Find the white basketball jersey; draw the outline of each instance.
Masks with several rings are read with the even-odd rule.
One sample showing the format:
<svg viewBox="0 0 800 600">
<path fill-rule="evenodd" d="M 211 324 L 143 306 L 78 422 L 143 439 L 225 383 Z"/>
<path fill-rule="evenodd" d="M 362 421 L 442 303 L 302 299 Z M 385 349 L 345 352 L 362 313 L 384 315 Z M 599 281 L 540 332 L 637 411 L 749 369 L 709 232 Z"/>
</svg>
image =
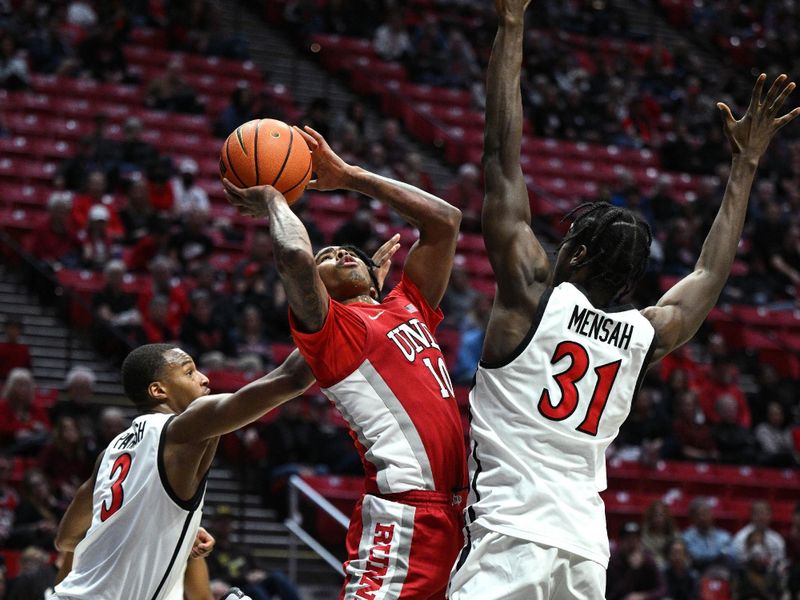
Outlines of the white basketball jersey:
<svg viewBox="0 0 800 600">
<path fill-rule="evenodd" d="M 467 521 L 504 534 L 563 549 L 607 566 L 609 555 L 604 506 L 598 492 L 606 488 L 605 452 L 629 413 L 631 403 L 654 346 L 654 328 L 633 306 L 600 310 L 573 284 L 563 283 L 543 295 L 530 331 L 515 353 L 501 365 L 480 364 L 470 396 L 471 427 L 470 492 Z"/>
<path fill-rule="evenodd" d="M 99 467 L 93 494 L 93 513 L 91 526 L 75 550 L 72 571 L 55 589 L 58 598 L 73 600 L 182 600 L 185 568 L 200 523 L 205 487 L 204 482 L 190 501 L 181 501 L 168 485 L 163 460 L 166 425 L 174 415 L 148 414 L 135 419 L 129 428 L 117 436 L 105 451 Z"/>
</svg>

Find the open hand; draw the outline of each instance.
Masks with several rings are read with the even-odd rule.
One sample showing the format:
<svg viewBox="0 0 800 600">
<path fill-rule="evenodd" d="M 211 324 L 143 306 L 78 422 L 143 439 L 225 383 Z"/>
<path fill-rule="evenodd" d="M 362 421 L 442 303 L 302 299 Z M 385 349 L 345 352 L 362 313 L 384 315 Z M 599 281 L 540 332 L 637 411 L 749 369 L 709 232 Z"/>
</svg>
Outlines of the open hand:
<svg viewBox="0 0 800 600">
<path fill-rule="evenodd" d="M 399 241 L 400 239 L 400 234 L 395 234 L 380 247 L 373 255 L 372 259 L 375 266 L 375 274 L 381 291 L 392 264 L 391 259 L 392 257 L 400 247 Z"/>
<path fill-rule="evenodd" d="M 214 547 L 215 543 L 215 538 L 206 530 L 202 527 L 199 527 L 190 555 L 191 558 L 201 558 L 210 554 Z"/>
<path fill-rule="evenodd" d="M 303 130 L 295 126 L 294 130 L 304 138 L 312 154 L 312 168 L 317 177 L 307 184 L 307 189 L 311 189 L 321 191 L 343 189 L 347 188 L 347 183 L 352 167 L 340 158 L 331 148 L 323 136 L 309 126 Z"/>
<path fill-rule="evenodd" d="M 269 204 L 277 198 L 283 198 L 282 194 L 277 190 L 271 186 L 267 185 L 257 186 L 246 188 L 240 188 L 231 183 L 226 177 L 223 181 L 226 198 L 230 204 L 237 208 L 240 213 L 245 216 L 260 217 L 266 217 L 269 213 Z"/>
<path fill-rule="evenodd" d="M 740 154 L 750 158 L 759 159 L 766 150 L 774 134 L 780 129 L 800 115 L 800 108 L 796 108 L 790 112 L 780 117 L 776 116 L 795 87 L 795 82 L 786 83 L 788 77 L 783 73 L 774 81 L 765 98 L 763 96 L 763 89 L 766 75 L 762 73 L 758 78 L 752 94 L 750 104 L 744 116 L 737 121 L 733 116 L 731 110 L 726 104 L 719 102 L 717 106 L 721 112 L 723 120 L 725 133 L 730 143 L 734 154 Z"/>
</svg>

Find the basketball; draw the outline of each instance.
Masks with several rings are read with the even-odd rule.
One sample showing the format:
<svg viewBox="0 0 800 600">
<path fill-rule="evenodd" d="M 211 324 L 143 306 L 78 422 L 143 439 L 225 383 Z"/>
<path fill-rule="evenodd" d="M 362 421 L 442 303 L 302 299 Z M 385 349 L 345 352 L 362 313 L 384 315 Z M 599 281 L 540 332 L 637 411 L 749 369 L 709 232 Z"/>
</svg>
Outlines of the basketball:
<svg viewBox="0 0 800 600">
<path fill-rule="evenodd" d="M 292 127 L 281 121 L 273 119 L 256 119 L 243 124 L 233 131 L 225 141 L 221 150 L 220 163 L 220 173 L 238 187 L 248 187 L 270 184 L 282 193 L 290 204 L 296 201 L 302 194 L 311 176 L 312 170 L 311 153 L 303 137 L 295 132 Z"/>
</svg>

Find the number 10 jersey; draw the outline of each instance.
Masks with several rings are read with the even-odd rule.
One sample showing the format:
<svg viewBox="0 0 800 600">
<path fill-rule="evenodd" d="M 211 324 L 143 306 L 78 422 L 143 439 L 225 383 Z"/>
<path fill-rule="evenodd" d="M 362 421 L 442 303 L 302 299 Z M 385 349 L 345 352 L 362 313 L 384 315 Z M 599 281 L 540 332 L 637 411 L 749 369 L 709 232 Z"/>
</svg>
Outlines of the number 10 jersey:
<svg viewBox="0 0 800 600">
<path fill-rule="evenodd" d="M 480 363 L 470 398 L 471 428 L 469 504 L 466 521 L 493 531 L 568 551 L 607 566 L 609 555 L 604 506 L 598 493 L 606 488 L 605 450 L 618 434 L 649 361 L 654 345 L 654 328 L 633 306 L 602 309 L 595 308 L 581 290 L 571 283 L 563 283 L 543 294 L 530 330 L 515 352 L 501 364 Z"/>
</svg>

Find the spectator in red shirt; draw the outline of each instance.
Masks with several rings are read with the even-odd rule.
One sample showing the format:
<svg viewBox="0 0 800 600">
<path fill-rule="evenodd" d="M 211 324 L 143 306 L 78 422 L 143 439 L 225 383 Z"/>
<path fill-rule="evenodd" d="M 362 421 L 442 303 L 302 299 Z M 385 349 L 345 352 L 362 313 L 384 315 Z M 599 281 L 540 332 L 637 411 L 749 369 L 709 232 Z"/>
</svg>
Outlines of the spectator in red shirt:
<svg viewBox="0 0 800 600">
<path fill-rule="evenodd" d="M 159 295 L 152 297 L 147 308 L 147 315 L 143 318 L 142 327 L 144 331 L 147 343 L 158 343 L 173 342 L 178 339 L 178 333 L 180 322 L 176 322 L 171 318 L 169 309 L 170 307 L 169 300 L 164 296 Z"/>
<path fill-rule="evenodd" d="M 677 399 L 676 405 L 673 407 L 674 419 L 672 428 L 673 440 L 676 446 L 675 451 L 678 458 L 703 461 L 716 459 L 719 455 L 717 451 L 715 442 L 710 428 L 698 402 L 696 392 L 686 389 Z"/>
<path fill-rule="evenodd" d="M 150 280 L 144 284 L 144 289 L 139 293 L 138 308 L 144 319 L 148 319 L 151 300 L 156 296 L 162 296 L 168 299 L 168 320 L 173 326 L 177 326 L 188 313 L 190 307 L 187 292 L 179 277 L 175 277 L 175 262 L 167 256 L 159 255 L 152 260 L 149 267 L 150 275 Z"/>
<path fill-rule="evenodd" d="M 31 369 L 32 363 L 29 349 L 26 344 L 20 342 L 19 340 L 22 333 L 22 322 L 19 318 L 8 316 L 5 321 L 5 341 L 0 342 L 0 381 L 4 381 L 11 371 L 16 368 L 22 368 Z"/>
<path fill-rule="evenodd" d="M 737 405 L 737 423 L 748 430 L 752 425 L 752 421 L 748 403 L 745 395 L 734 379 L 735 367 L 725 359 L 720 358 L 714 360 L 705 383 L 698 391 L 703 411 L 711 423 L 716 423 L 720 421 L 721 417 L 717 409 L 718 400 L 725 396 L 733 398 Z"/>
<path fill-rule="evenodd" d="M 93 205 L 89 211 L 87 227 L 79 233 L 78 238 L 81 250 L 81 261 L 83 266 L 88 269 L 97 270 L 104 268 L 116 250 L 109 228 L 110 216 L 109 210 L 104 205 Z"/>
<path fill-rule="evenodd" d="M 79 230 L 86 228 L 90 219 L 90 211 L 92 207 L 100 205 L 109 210 L 113 203 L 113 198 L 107 192 L 107 179 L 102 170 L 95 170 L 88 174 L 84 191 L 74 197 L 71 212 L 72 220 L 75 226 Z M 109 212 L 109 234 L 113 237 L 122 237 L 124 233 L 124 228 L 115 210 Z"/>
<path fill-rule="evenodd" d="M 57 191 L 50 195 L 47 204 L 48 218 L 35 229 L 31 238 L 29 250 L 52 268 L 59 264 L 69 268 L 77 267 L 78 243 L 75 227 L 70 215 L 72 203 L 72 196 L 70 192 Z"/>
<path fill-rule="evenodd" d="M 0 402 L 0 440 L 3 445 L 9 446 L 12 453 L 28 453 L 34 450 L 38 450 L 46 440 L 51 427 L 46 410 L 42 407 L 33 405 L 35 389 L 35 383 L 31 372 L 24 368 L 14 368 L 10 373 L 2 391 Z"/>
</svg>

